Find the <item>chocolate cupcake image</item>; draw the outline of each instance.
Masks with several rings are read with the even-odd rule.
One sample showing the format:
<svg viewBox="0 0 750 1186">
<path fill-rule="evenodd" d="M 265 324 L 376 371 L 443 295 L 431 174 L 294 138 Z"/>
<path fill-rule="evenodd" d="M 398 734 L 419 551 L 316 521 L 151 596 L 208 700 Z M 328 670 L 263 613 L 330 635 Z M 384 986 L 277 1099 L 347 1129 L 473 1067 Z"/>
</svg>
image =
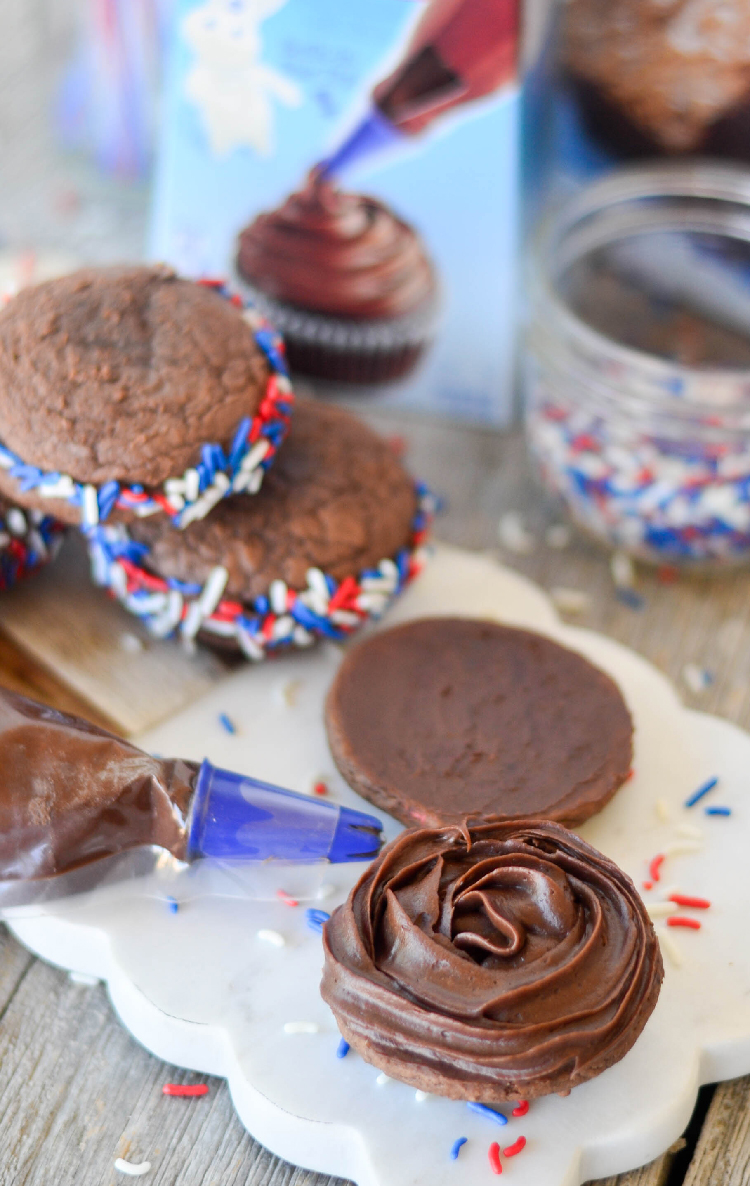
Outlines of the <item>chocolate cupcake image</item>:
<svg viewBox="0 0 750 1186">
<path fill-rule="evenodd" d="M 305 401 L 298 406 L 288 439 L 258 494 L 227 497 L 208 516 L 177 533 L 163 516 L 147 518 L 126 525 L 102 527 L 88 535 L 95 582 L 106 587 L 159 638 L 177 632 L 187 644 L 195 638 L 221 648 L 238 650 L 253 661 L 293 646 L 308 646 L 319 638 L 343 639 L 371 617 L 380 617 L 395 594 L 420 570 L 419 546 L 429 520 L 429 495 L 412 480 L 388 444 L 350 413 L 324 403 Z"/>
<path fill-rule="evenodd" d="M 489 1104 L 567 1092 L 621 1060 L 638 1039 L 656 1004 L 663 975 L 661 952 L 651 921 L 631 880 L 609 859 L 558 824 L 532 820 L 510 821 L 488 820 L 439 829 L 407 831 L 386 846 L 324 928 L 325 960 L 321 994 L 332 1010 L 344 1039 L 367 1061 L 394 1078 L 430 1093 Z"/>
<path fill-rule="evenodd" d="M 632 721 L 621 692 L 612 679 L 581 655 L 540 634 L 474 618 L 423 618 L 373 634 L 347 653 L 326 699 L 326 727 L 332 755 L 341 774 L 356 792 L 407 825 L 440 826 L 474 816 L 535 817 L 576 825 L 601 810 L 627 778 L 632 762 Z"/>
<path fill-rule="evenodd" d="M 684 0 L 656 3 L 651 0 L 572 0 L 562 7 L 563 65 L 589 134 L 615 155 L 626 158 L 694 154 L 750 160 L 750 10 L 744 0 L 712 0 L 699 4 Z"/>
<path fill-rule="evenodd" d="M 304 189 L 291 195 L 277 210 L 261 214 L 240 234 L 236 269 L 260 308 L 284 335 L 291 370 L 321 379 L 358 384 L 378 383 L 402 378 L 413 369 L 434 334 L 438 303 L 435 270 L 416 231 L 376 198 L 341 191 L 312 172 Z"/>
</svg>

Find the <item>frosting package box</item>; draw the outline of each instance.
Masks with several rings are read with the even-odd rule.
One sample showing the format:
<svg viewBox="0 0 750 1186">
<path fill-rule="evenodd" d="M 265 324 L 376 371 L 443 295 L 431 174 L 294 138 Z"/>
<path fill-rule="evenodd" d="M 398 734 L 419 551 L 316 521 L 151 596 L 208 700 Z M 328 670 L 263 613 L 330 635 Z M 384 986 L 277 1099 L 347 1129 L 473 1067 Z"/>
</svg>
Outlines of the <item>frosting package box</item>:
<svg viewBox="0 0 750 1186">
<path fill-rule="evenodd" d="M 503 425 L 512 417 L 516 310 L 519 100 L 516 69 L 520 0 L 177 0 L 169 49 L 149 253 L 191 277 L 226 277 L 254 300 L 285 336 L 292 370 L 321 394 L 366 397 L 363 406 L 402 407 L 478 424 Z"/>
</svg>

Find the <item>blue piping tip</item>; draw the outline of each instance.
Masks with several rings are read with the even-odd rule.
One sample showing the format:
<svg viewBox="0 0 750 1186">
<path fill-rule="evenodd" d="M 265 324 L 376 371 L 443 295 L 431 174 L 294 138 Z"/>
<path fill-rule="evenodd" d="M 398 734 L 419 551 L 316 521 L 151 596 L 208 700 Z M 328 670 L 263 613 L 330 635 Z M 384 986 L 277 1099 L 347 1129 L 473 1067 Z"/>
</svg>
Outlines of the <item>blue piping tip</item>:
<svg viewBox="0 0 750 1186">
<path fill-rule="evenodd" d="M 339 863 L 362 860 L 372 860 L 378 853 L 382 844 L 382 824 L 377 818 L 342 806 L 339 810 L 339 818 L 327 858 L 334 863 Z"/>
<path fill-rule="evenodd" d="M 318 170 L 319 176 L 326 178 L 338 174 L 358 161 L 379 152 L 400 142 L 403 138 L 403 133 L 374 106 L 353 130 L 332 156 L 321 163 Z"/>
</svg>

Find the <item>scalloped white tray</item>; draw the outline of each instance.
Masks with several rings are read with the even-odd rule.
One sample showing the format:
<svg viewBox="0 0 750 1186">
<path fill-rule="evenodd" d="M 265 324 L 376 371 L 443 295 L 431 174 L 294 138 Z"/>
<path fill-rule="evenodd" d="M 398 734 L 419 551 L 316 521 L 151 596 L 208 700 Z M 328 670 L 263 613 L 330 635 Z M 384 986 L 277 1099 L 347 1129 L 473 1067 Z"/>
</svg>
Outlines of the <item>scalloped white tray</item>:
<svg viewBox="0 0 750 1186">
<path fill-rule="evenodd" d="M 491 1173 L 486 1154 L 492 1140 L 506 1147 L 523 1134 L 529 1143 L 520 1155 L 502 1162 L 516 1186 L 569 1186 L 636 1167 L 661 1153 L 685 1128 L 701 1083 L 750 1073 L 750 860 L 750 821 L 745 792 L 750 764 L 750 736 L 724 721 L 683 709 L 670 684 L 644 660 L 608 639 L 560 624 L 547 598 L 532 584 L 484 557 L 441 546 L 425 573 L 388 616 L 387 624 L 417 616 L 451 613 L 490 617 L 540 630 L 587 655 L 618 680 L 635 718 L 635 776 L 581 832 L 642 884 L 649 859 L 677 837 L 681 825 L 698 826 L 706 839 L 701 850 L 667 858 L 659 887 L 643 896 L 656 901 L 663 885 L 712 899 L 699 931 L 668 931 L 682 966 L 665 956 L 666 974 L 659 1004 L 627 1058 L 564 1098 L 548 1096 L 502 1130 L 459 1103 L 433 1097 L 420 1101 L 413 1090 L 394 1081 L 378 1086 L 378 1072 L 352 1053 L 338 1060 L 336 1023 L 319 996 L 320 938 L 305 925 L 304 905 L 330 909 L 347 894 L 362 866 L 332 866 L 322 874 L 290 869 L 284 883 L 289 891 L 310 898 L 323 878 L 332 896 L 290 908 L 278 901 L 196 896 L 190 879 L 171 888 L 181 907 L 172 915 L 158 887 L 113 886 L 78 899 L 14 914 L 8 921 L 18 938 L 40 956 L 63 967 L 107 980 L 113 1006 L 131 1033 L 158 1057 L 228 1079 L 236 1109 L 245 1126 L 274 1153 L 310 1169 L 352 1178 L 361 1186 L 471 1186 Z M 341 653 L 331 646 L 256 668 L 244 668 L 187 710 L 139 740 L 149 750 L 220 763 L 304 792 L 324 775 L 336 800 L 362 806 L 333 770 L 324 735 L 321 706 Z M 701 808 L 684 809 L 684 800 L 702 781 L 715 774 L 721 779 L 711 798 L 733 808 L 731 818 L 708 818 Z M 287 944 L 277 948 L 257 937 L 262 928 L 279 932 Z M 284 1033 L 288 1021 L 313 1022 L 317 1033 Z M 228 737 L 217 720 L 221 711 L 233 718 L 239 732 Z M 450 1145 L 460 1135 L 469 1138 L 456 1162 L 449 1158 Z M 668 804 L 670 819 L 660 821 L 655 808 L 657 798 Z"/>
</svg>

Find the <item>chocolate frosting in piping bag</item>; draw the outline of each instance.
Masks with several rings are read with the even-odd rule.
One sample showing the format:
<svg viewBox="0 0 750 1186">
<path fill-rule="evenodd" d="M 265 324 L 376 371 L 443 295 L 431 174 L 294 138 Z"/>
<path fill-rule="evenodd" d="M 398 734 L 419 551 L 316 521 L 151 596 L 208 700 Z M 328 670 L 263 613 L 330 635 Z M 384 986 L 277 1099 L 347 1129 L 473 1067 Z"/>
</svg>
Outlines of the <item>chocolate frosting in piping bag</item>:
<svg viewBox="0 0 750 1186">
<path fill-rule="evenodd" d="M 560 825 L 533 820 L 509 821 L 487 820 L 461 826 L 407 831 L 386 847 L 324 929 L 325 965 L 321 991 L 336 1017 L 343 1036 L 363 1057 L 396 1078 L 436 1094 L 491 1103 L 567 1091 L 618 1061 L 633 1045 L 655 1005 L 663 973 L 658 940 L 634 885 L 611 861 Z"/>
</svg>

